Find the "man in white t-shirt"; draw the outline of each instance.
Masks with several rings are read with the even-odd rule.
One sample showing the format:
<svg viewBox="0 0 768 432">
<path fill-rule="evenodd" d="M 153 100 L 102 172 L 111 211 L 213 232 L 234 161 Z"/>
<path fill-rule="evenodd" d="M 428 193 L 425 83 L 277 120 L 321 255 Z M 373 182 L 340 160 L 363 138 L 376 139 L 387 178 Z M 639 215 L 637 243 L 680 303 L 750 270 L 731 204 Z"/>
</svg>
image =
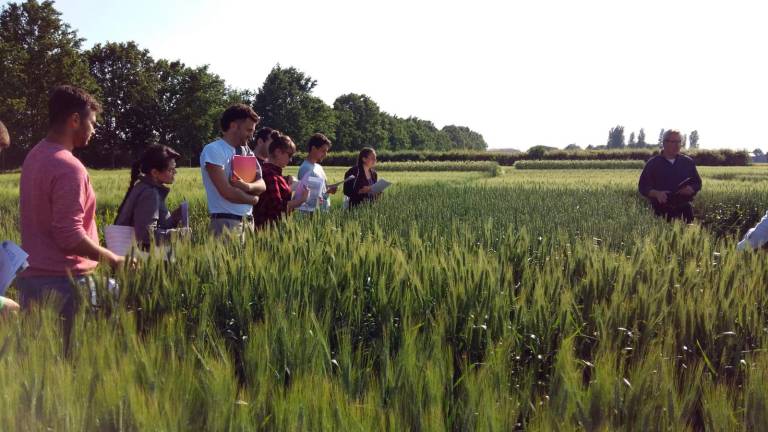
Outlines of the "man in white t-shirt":
<svg viewBox="0 0 768 432">
<path fill-rule="evenodd" d="M 331 141 L 324 135 L 320 133 L 316 133 L 310 137 L 307 145 L 308 149 L 308 155 L 301 165 L 298 172 L 298 178 L 301 183 L 307 185 L 310 189 L 310 198 L 297 210 L 307 213 L 311 213 L 316 209 L 320 209 L 325 211 L 329 210 L 331 205 L 330 198 L 330 194 L 334 194 L 337 190 L 337 186 L 327 187 L 327 177 L 323 168 L 320 163 L 327 155 L 331 147 Z M 319 193 L 313 196 L 313 184 L 319 181 Z"/>
<path fill-rule="evenodd" d="M 245 182 L 232 172 L 232 160 L 235 155 L 253 155 L 247 144 L 252 138 L 260 118 L 248 105 L 237 104 L 228 108 L 222 115 L 221 120 L 222 138 L 207 144 L 200 155 L 200 163 L 203 182 L 206 191 L 209 214 L 211 218 L 209 228 L 214 235 L 219 236 L 226 230 L 238 232 L 243 240 L 246 230 L 253 230 L 252 208 L 258 201 L 258 196 L 267 189 L 261 177 L 261 170 L 259 165 L 257 179 L 250 183 Z"/>
</svg>

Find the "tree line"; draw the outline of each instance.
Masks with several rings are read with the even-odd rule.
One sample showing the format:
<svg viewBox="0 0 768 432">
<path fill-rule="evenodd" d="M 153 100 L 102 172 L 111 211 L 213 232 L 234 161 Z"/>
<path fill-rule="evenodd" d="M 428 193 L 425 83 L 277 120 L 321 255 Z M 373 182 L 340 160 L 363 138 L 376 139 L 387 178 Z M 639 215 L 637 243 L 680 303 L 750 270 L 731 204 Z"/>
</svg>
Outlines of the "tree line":
<svg viewBox="0 0 768 432">
<path fill-rule="evenodd" d="M 88 165 L 98 167 L 125 167 L 150 144 L 157 143 L 171 146 L 181 153 L 186 164 L 196 164 L 201 147 L 219 135 L 218 120 L 221 113 L 229 104 L 242 102 L 251 105 L 262 118 L 262 124 L 286 132 L 301 146 L 312 133 L 322 132 L 334 141 L 334 150 L 357 150 L 368 145 L 383 150 L 485 150 L 487 145 L 482 135 L 464 126 L 451 125 L 438 129 L 432 122 L 414 117 L 403 118 L 383 112 L 375 101 L 363 94 L 350 93 L 339 96 L 331 107 L 312 93 L 318 82 L 294 67 L 275 65 L 258 90 L 233 88 L 206 66 L 191 67 L 178 60 L 155 59 L 133 41 L 100 43 L 87 50 L 82 47 L 84 41 L 71 26 L 62 20 L 52 1 L 29 0 L 21 3 L 8 3 L 0 13 L 0 110 L 0 118 L 8 127 L 14 145 L 1 155 L 3 168 L 19 166 L 27 150 L 46 134 L 47 126 L 47 100 L 50 89 L 59 84 L 72 84 L 85 89 L 97 97 L 104 109 L 91 145 L 78 154 Z"/>
<path fill-rule="evenodd" d="M 625 141 L 624 126 L 618 125 L 609 130 L 607 142 L 604 148 L 610 149 L 656 147 L 661 146 L 665 129 L 660 130 L 657 141 L 652 144 L 647 142 L 645 132 L 642 127 L 636 137 L 634 130 L 630 134 L 628 143 Z M 699 149 L 699 134 L 697 130 L 693 130 L 690 134 L 682 134 L 682 148 Z"/>
</svg>

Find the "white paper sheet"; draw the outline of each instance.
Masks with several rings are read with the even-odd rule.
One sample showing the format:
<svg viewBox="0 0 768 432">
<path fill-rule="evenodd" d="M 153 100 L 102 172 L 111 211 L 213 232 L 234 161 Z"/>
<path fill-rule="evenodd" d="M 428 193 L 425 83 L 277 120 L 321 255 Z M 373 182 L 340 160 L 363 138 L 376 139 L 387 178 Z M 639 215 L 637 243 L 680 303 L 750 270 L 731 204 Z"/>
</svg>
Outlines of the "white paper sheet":
<svg viewBox="0 0 768 432">
<path fill-rule="evenodd" d="M 375 184 L 371 186 L 371 192 L 374 193 L 380 193 L 382 192 L 392 184 L 386 180 L 382 179 L 379 179 Z"/>
<path fill-rule="evenodd" d="M 307 201 L 300 206 L 299 210 L 307 212 L 313 212 L 317 207 L 319 198 L 322 197 L 325 182 L 322 178 L 308 175 L 300 182 L 304 184 L 308 187 L 309 193 Z"/>
<path fill-rule="evenodd" d="M 132 226 L 112 225 L 107 225 L 104 230 L 106 244 L 108 249 L 119 256 L 123 256 L 127 255 L 134 241 L 134 230 Z"/>
</svg>

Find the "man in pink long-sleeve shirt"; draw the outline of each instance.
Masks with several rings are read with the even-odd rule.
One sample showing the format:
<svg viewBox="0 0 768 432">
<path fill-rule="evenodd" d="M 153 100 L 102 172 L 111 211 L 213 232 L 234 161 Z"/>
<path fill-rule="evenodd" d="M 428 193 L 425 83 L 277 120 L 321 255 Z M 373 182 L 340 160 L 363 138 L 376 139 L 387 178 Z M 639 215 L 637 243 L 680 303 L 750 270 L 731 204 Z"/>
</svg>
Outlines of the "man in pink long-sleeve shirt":
<svg viewBox="0 0 768 432">
<path fill-rule="evenodd" d="M 87 146 L 95 127 L 97 114 L 101 109 L 99 103 L 85 91 L 71 86 L 59 86 L 52 91 L 49 101 L 49 134 L 30 150 L 23 163 L 20 184 L 20 210 L 22 247 L 29 255 L 29 267 L 16 279 L 23 308 L 50 295 L 59 297 L 61 314 L 65 321 L 65 347 L 68 340 L 72 318 L 77 309 L 79 296 L 76 291 L 79 287 L 92 285 L 89 275 L 101 260 L 115 267 L 123 262 L 123 258 L 100 246 L 95 221 L 96 198 L 86 169 L 72 153 L 74 149 Z"/>
</svg>

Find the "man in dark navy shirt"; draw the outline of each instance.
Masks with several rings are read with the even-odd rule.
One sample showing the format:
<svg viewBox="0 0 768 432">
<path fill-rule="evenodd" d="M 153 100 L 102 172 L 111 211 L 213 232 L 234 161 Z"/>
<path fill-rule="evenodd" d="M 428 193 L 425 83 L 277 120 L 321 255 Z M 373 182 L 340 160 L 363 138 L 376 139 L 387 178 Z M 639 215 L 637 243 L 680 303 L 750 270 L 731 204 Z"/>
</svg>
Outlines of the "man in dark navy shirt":
<svg viewBox="0 0 768 432">
<path fill-rule="evenodd" d="M 681 218 L 687 223 L 691 223 L 693 219 L 693 208 L 691 203 L 695 195 L 701 190 L 702 182 L 694 162 L 690 157 L 680 154 L 682 135 L 679 130 L 667 130 L 663 136 L 663 146 L 662 153 L 652 158 L 646 163 L 639 180 L 638 188 L 640 193 L 649 199 L 657 216 L 664 216 L 669 220 Z"/>
</svg>

